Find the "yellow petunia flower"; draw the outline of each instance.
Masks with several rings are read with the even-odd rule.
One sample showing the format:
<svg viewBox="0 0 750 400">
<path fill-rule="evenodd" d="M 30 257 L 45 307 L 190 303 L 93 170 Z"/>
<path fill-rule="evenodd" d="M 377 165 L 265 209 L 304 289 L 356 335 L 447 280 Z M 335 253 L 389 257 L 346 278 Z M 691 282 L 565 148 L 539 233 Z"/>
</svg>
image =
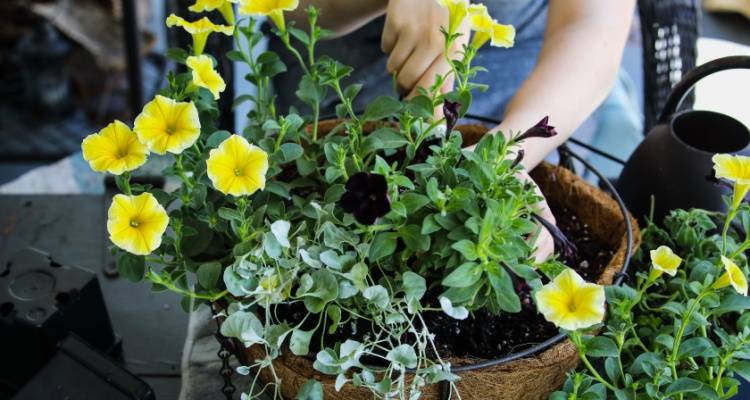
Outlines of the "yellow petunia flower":
<svg viewBox="0 0 750 400">
<path fill-rule="evenodd" d="M 108 125 L 97 133 L 91 134 L 84 139 L 81 146 L 84 159 L 89 162 L 90 167 L 96 172 L 108 172 L 115 175 L 119 175 L 125 172 L 135 170 L 144 164 L 147 160 L 148 150 L 126 124 L 117 120 Z"/>
<path fill-rule="evenodd" d="M 744 273 L 737 264 L 730 259 L 722 255 L 721 260 L 724 266 L 725 272 L 714 283 L 713 287 L 717 289 L 723 288 L 731 285 L 736 291 L 738 293 L 747 297 L 748 291 L 748 285 L 746 277 Z"/>
<path fill-rule="evenodd" d="M 196 0 L 195 4 L 187 8 L 193 12 L 207 12 L 217 10 L 221 13 L 225 20 L 230 25 L 234 25 L 235 20 L 232 3 L 236 3 L 238 0 Z"/>
<path fill-rule="evenodd" d="M 449 19 L 448 34 L 454 34 L 465 18 L 468 12 L 470 6 L 468 0 L 437 0 L 439 4 L 447 9 L 449 13 Z"/>
<path fill-rule="evenodd" d="M 266 16 L 274 22 L 274 23 L 281 32 L 286 32 L 285 22 L 283 12 L 286 11 L 292 11 L 298 7 L 299 1 L 297 0 L 240 0 L 239 11 L 241 14 L 255 16 Z"/>
<path fill-rule="evenodd" d="M 212 94 L 215 100 L 219 100 L 219 94 L 225 90 L 226 85 L 220 74 L 214 70 L 213 62 L 211 58 L 205 55 L 198 56 L 191 56 L 187 58 L 186 63 L 191 70 L 192 74 L 192 82 L 194 85 L 208 89 Z"/>
<path fill-rule="evenodd" d="M 714 165 L 715 175 L 717 179 L 726 179 L 734 183 L 733 207 L 736 209 L 745 197 L 750 189 L 750 157 L 738 155 L 722 154 L 715 154 L 712 159 Z"/>
<path fill-rule="evenodd" d="M 586 282 L 573 269 L 566 269 L 552 281 L 538 290 L 535 296 L 538 308 L 547 320 L 559 327 L 571 331 L 588 328 L 603 321 L 605 313 L 605 292 L 602 286 Z"/>
<path fill-rule="evenodd" d="M 139 139 L 143 143 L 152 151 L 159 154 L 171 153 L 178 154 L 195 143 L 199 136 L 201 127 L 197 110 L 193 102 L 178 102 L 158 94 L 153 100 L 145 105 L 142 112 L 136 118 L 134 124 L 134 130 Z"/>
<path fill-rule="evenodd" d="M 225 194 L 236 196 L 250 195 L 257 191 L 265 188 L 265 176 L 269 166 L 267 153 L 261 149 L 251 144 L 244 138 L 238 135 L 232 135 L 223 142 L 215 149 L 211 150 L 207 162 L 207 174 L 216 189 Z"/>
<path fill-rule="evenodd" d="M 135 255 L 147 255 L 160 246 L 163 235 L 167 227 L 169 220 L 167 213 L 152 194 L 146 192 L 136 196 L 130 196 L 119 194 L 114 197 L 108 212 L 107 230 L 113 243 L 120 248 Z"/>
<path fill-rule="evenodd" d="M 649 279 L 653 281 L 664 273 L 666 273 L 671 276 L 675 276 L 678 268 L 682 262 L 682 258 L 677 255 L 667 246 L 661 246 L 654 250 L 649 251 L 652 264 L 652 269 L 650 273 Z"/>
<path fill-rule="evenodd" d="M 511 25 L 500 24 L 496 20 L 492 19 L 488 12 L 486 7 L 482 4 L 474 4 L 469 7 L 469 12 L 472 29 L 475 32 L 472 41 L 472 47 L 479 49 L 489 40 L 491 45 L 497 47 L 504 47 L 506 48 L 514 46 L 515 34 L 515 28 Z"/>
<path fill-rule="evenodd" d="M 172 13 L 166 20 L 167 27 L 180 26 L 193 36 L 193 50 L 195 55 L 200 55 L 203 51 L 209 35 L 212 33 L 222 33 L 226 35 L 232 35 L 234 30 L 233 26 L 221 25 L 213 24 L 206 16 L 196 21 L 190 22 Z"/>
</svg>

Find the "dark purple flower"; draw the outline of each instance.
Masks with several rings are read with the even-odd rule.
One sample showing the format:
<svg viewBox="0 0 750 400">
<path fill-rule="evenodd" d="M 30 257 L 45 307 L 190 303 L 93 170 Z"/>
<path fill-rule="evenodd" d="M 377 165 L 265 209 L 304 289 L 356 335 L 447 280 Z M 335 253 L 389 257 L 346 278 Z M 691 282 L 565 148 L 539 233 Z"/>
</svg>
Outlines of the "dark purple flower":
<svg viewBox="0 0 750 400">
<path fill-rule="evenodd" d="M 445 100 L 443 107 L 443 113 L 445 117 L 446 121 L 446 135 L 449 135 L 453 129 L 458 119 L 460 110 L 461 104 L 457 102 L 453 102 L 449 100 Z"/>
<path fill-rule="evenodd" d="M 575 256 L 577 252 L 577 249 L 574 243 L 572 243 L 558 227 L 536 214 L 532 214 L 532 217 L 538 222 L 552 235 L 556 249 L 559 251 L 564 260 L 572 260 Z"/>
<path fill-rule="evenodd" d="M 350 177 L 345 186 L 346 190 L 339 201 L 339 205 L 348 213 L 352 213 L 355 219 L 362 224 L 367 225 L 373 225 L 377 219 L 387 214 L 391 208 L 388 196 L 388 187 L 386 179 L 383 175 L 373 174 L 366 172 L 359 172 Z"/>
<path fill-rule="evenodd" d="M 517 141 L 522 141 L 527 139 L 536 137 L 541 138 L 548 138 L 557 135 L 554 127 L 549 125 L 548 124 L 549 117 L 545 116 L 541 121 L 518 137 Z"/>
<path fill-rule="evenodd" d="M 525 153 L 523 149 L 519 149 L 517 153 L 516 159 L 513 162 L 510 168 L 511 170 L 513 169 L 521 163 L 524 157 Z"/>
</svg>

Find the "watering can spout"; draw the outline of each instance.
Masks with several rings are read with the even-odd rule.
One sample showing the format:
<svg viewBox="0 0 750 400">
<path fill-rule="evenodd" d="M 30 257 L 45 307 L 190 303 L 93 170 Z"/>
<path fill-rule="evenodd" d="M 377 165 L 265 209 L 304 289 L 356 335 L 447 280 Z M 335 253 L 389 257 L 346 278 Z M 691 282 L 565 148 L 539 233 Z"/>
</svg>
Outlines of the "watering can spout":
<svg viewBox="0 0 750 400">
<path fill-rule="evenodd" d="M 680 82 L 675 85 L 667 100 L 657 123 L 627 161 L 617 182 L 617 189 L 632 214 L 642 220 L 653 213 L 654 223 L 660 223 L 671 210 L 697 208 L 721 212 L 727 210 L 721 196 L 727 194 L 727 190 L 714 184 L 712 158 L 715 154 L 726 153 L 750 156 L 750 132 L 747 127 L 732 117 L 713 111 L 692 110 L 676 112 L 683 98 L 698 81 L 711 74 L 728 69 L 750 69 L 750 56 L 734 56 L 718 59 L 702 65 L 687 73 Z"/>
</svg>

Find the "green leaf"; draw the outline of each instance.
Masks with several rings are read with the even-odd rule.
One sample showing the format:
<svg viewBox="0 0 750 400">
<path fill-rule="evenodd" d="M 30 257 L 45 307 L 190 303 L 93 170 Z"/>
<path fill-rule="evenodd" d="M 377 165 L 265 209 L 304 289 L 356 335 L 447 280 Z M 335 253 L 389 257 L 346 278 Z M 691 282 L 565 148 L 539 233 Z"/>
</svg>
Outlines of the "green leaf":
<svg viewBox="0 0 750 400">
<path fill-rule="evenodd" d="M 231 136 L 230 132 L 223 130 L 219 130 L 214 132 L 207 138 L 206 143 L 207 148 L 217 148 L 220 144 Z"/>
<path fill-rule="evenodd" d="M 401 110 L 402 106 L 403 106 L 401 102 L 394 98 L 389 96 L 381 96 L 378 97 L 368 105 L 362 119 L 366 121 L 375 121 L 384 119 L 394 115 Z"/>
<path fill-rule="evenodd" d="M 464 307 L 454 307 L 450 299 L 444 296 L 439 298 L 440 305 L 444 313 L 451 317 L 455 319 L 462 320 L 468 318 L 468 310 Z"/>
<path fill-rule="evenodd" d="M 217 213 L 219 217 L 225 220 L 230 221 L 234 220 L 239 222 L 243 220 L 241 215 L 237 210 L 224 207 L 217 209 Z"/>
<path fill-rule="evenodd" d="M 310 291 L 304 294 L 304 303 L 308 311 L 316 314 L 321 312 L 324 308 L 326 304 L 334 300 L 338 297 L 338 283 L 335 277 L 331 272 L 324 270 L 317 270 L 312 273 L 312 279 L 313 285 Z"/>
<path fill-rule="evenodd" d="M 198 283 L 205 289 L 213 289 L 217 286 L 222 270 L 222 265 L 218 262 L 212 262 L 203 264 L 198 267 L 197 274 Z"/>
<path fill-rule="evenodd" d="M 262 324 L 254 313 L 245 311 L 236 311 L 228 316 L 221 325 L 220 331 L 222 335 L 228 338 L 236 338 L 241 340 L 247 345 L 265 342 L 264 338 L 265 332 Z"/>
<path fill-rule="evenodd" d="M 377 307 L 381 309 L 385 309 L 388 305 L 390 301 L 390 298 L 387 289 L 380 285 L 377 285 L 366 288 L 363 292 L 363 297 L 364 297 Z"/>
<path fill-rule="evenodd" d="M 327 307 L 326 312 L 327 316 L 330 321 L 330 325 L 328 327 L 328 334 L 334 334 L 338 327 L 341 319 L 341 310 L 339 306 L 333 304 Z"/>
<path fill-rule="evenodd" d="M 376 130 L 367 136 L 363 141 L 362 148 L 363 153 L 368 154 L 379 150 L 388 149 L 394 149 L 402 147 L 408 143 L 408 140 L 401 134 L 392 128 L 388 127 L 384 127 Z"/>
<path fill-rule="evenodd" d="M 742 360 L 744 361 L 736 361 L 731 364 L 730 369 L 739 375 L 745 380 L 750 381 L 750 361 Z"/>
<path fill-rule="evenodd" d="M 298 329 L 294 329 L 292 333 L 289 346 L 292 353 L 298 356 L 305 356 L 309 354 L 309 344 L 315 329 L 308 331 Z"/>
<path fill-rule="evenodd" d="M 399 229 L 399 233 L 401 238 L 409 249 L 419 252 L 425 252 L 429 250 L 431 244 L 431 240 L 430 236 L 426 236 L 421 234 L 419 225 L 407 225 Z"/>
<path fill-rule="evenodd" d="M 679 349 L 678 355 L 680 359 L 690 357 L 696 357 L 700 356 L 707 357 L 715 357 L 719 355 L 715 345 L 708 339 L 703 337 L 693 337 L 682 342 Z"/>
<path fill-rule="evenodd" d="M 476 249 L 476 245 L 470 240 L 460 240 L 452 245 L 451 248 L 461 253 L 467 260 L 472 261 L 477 260 L 478 256 Z"/>
<path fill-rule="evenodd" d="M 133 282 L 138 282 L 143 279 L 145 271 L 145 256 L 137 256 L 123 251 L 117 259 L 117 268 L 119 275 Z"/>
<path fill-rule="evenodd" d="M 495 298 L 500 308 L 505 311 L 516 313 L 520 311 L 521 309 L 520 299 L 516 293 L 511 277 L 504 267 L 497 265 L 491 265 L 488 269 L 488 274 L 489 280 L 495 294 Z"/>
<path fill-rule="evenodd" d="M 431 201 L 426 196 L 416 193 L 411 192 L 407 192 L 401 196 L 399 200 L 406 208 L 408 213 L 412 214 L 420 209 L 426 205 Z"/>
<path fill-rule="evenodd" d="M 418 359 L 415 351 L 413 347 L 407 344 L 402 344 L 394 348 L 389 351 L 385 358 L 393 363 L 399 364 L 408 368 L 415 368 L 417 365 Z"/>
<path fill-rule="evenodd" d="M 166 57 L 176 62 L 183 64 L 185 63 L 188 56 L 189 56 L 186 50 L 178 47 L 173 47 L 168 49 L 167 49 L 165 53 Z"/>
<path fill-rule="evenodd" d="M 619 353 L 617 346 L 613 340 L 607 337 L 601 336 L 586 336 L 584 339 L 585 355 L 593 357 L 617 357 Z"/>
<path fill-rule="evenodd" d="M 283 157 L 282 163 L 286 163 L 299 159 L 303 154 L 303 148 L 299 144 L 295 143 L 284 143 L 279 147 Z"/>
<path fill-rule="evenodd" d="M 450 287 L 469 287 L 481 278 L 483 270 L 479 264 L 472 262 L 467 262 L 455 269 L 442 280 L 443 286 Z"/>
<path fill-rule="evenodd" d="M 378 261 L 393 254 L 396 248 L 398 236 L 395 232 L 382 232 L 376 235 L 370 247 L 368 257 L 372 261 Z"/>
<path fill-rule="evenodd" d="M 272 223 L 270 228 L 277 242 L 282 246 L 288 248 L 290 247 L 290 243 L 288 237 L 291 225 L 290 222 L 283 220 L 277 220 Z"/>
<path fill-rule="evenodd" d="M 296 400 L 324 400 L 324 396 L 323 387 L 321 383 L 313 379 L 309 379 L 301 386 L 299 390 L 297 395 Z"/>
<path fill-rule="evenodd" d="M 666 389 L 664 393 L 667 396 L 672 396 L 678 394 L 678 393 L 693 392 L 700 390 L 703 385 L 701 382 L 691 378 L 681 377 L 676 380 L 669 385 Z"/>
<path fill-rule="evenodd" d="M 435 221 L 435 217 L 431 214 L 424 218 L 421 230 L 422 235 L 428 235 L 432 233 L 436 232 L 443 228 Z"/>
<path fill-rule="evenodd" d="M 403 289 L 407 300 L 413 299 L 416 300 L 420 300 L 426 292 L 426 280 L 419 275 L 411 271 L 407 271 L 402 275 Z"/>
<path fill-rule="evenodd" d="M 711 311 L 712 314 L 717 315 L 721 315 L 725 314 L 729 312 L 741 312 L 750 309 L 750 297 L 741 295 L 733 292 L 732 293 L 724 297 L 721 302 L 719 306 L 715 309 Z"/>
</svg>

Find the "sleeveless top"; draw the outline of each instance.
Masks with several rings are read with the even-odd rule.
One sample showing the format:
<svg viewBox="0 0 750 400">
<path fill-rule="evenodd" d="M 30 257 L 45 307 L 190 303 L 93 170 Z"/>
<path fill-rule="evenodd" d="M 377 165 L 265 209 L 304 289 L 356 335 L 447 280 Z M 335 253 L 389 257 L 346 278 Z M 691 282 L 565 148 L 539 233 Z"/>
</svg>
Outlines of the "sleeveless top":
<svg viewBox="0 0 750 400">
<path fill-rule="evenodd" d="M 508 102 L 534 67 L 540 50 L 547 18 L 548 0 L 483 0 L 491 16 L 501 23 L 514 25 L 516 29 L 515 45 L 509 49 L 492 47 L 488 44 L 482 48 L 473 62 L 474 66 L 483 66 L 488 71 L 479 73 L 473 81 L 491 86 L 486 92 L 475 92 L 470 112 L 479 115 L 501 118 Z M 354 68 L 352 75 L 345 80 L 344 84 L 363 83 L 362 90 L 355 100 L 355 108 L 361 110 L 376 97 L 382 95 L 394 95 L 392 78 L 386 71 L 387 56 L 381 51 L 381 39 L 384 17 L 380 17 L 348 35 L 335 39 L 318 42 L 316 54 L 330 57 Z M 302 71 L 296 61 L 275 36 L 270 39 L 269 48 L 277 53 L 286 64 L 288 71 L 274 77 L 274 85 L 278 100 L 279 111 L 286 112 L 290 105 L 303 110 L 309 109 L 295 97 L 295 93 Z M 333 115 L 338 99 L 329 90 L 329 96 L 321 105 L 321 115 Z"/>
</svg>

